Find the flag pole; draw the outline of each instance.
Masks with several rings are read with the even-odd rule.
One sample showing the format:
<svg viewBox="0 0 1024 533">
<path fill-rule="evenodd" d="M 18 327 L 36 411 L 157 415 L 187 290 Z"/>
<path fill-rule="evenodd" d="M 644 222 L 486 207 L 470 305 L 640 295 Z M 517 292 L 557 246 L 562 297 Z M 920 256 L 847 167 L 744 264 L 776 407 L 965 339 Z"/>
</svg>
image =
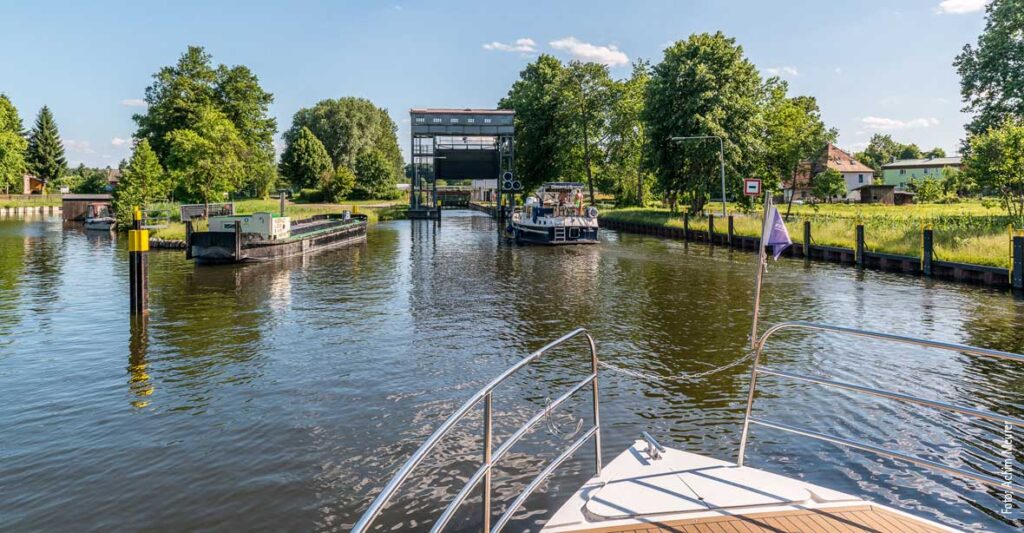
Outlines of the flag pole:
<svg viewBox="0 0 1024 533">
<path fill-rule="evenodd" d="M 768 225 L 768 221 L 772 205 L 772 199 L 771 192 L 766 190 L 765 193 L 764 209 L 761 235 L 758 247 L 759 251 L 757 260 L 755 261 L 757 270 L 754 300 L 751 340 L 751 349 L 756 348 L 760 302 L 763 275 L 766 264 L 766 232 Z"/>
</svg>

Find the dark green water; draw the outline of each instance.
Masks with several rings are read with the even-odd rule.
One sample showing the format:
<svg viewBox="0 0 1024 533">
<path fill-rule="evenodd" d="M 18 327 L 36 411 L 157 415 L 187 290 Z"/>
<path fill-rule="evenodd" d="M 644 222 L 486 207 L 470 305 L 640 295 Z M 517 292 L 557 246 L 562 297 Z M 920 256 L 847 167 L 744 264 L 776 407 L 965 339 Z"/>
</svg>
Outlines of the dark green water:
<svg viewBox="0 0 1024 533">
<path fill-rule="evenodd" d="M 602 359 L 659 377 L 701 371 L 743 355 L 750 326 L 753 254 L 606 231 L 599 246 L 548 248 L 506 246 L 498 241 L 493 220 L 466 212 L 447 212 L 442 224 L 403 221 L 371 226 L 366 244 L 266 265 L 195 268 L 178 252 L 151 253 L 151 315 L 146 326 L 128 322 L 126 251 L 114 240 L 65 227 L 54 218 L 0 219 L 0 530 L 346 530 L 422 440 L 473 392 L 520 357 L 579 325 L 594 332 Z M 769 268 L 763 310 L 764 321 L 809 320 L 1024 352 L 1024 303 L 1004 292 L 783 259 Z M 773 344 L 767 359 L 772 365 L 1024 417 L 1024 368 L 953 354 L 824 336 L 786 335 Z M 756 410 L 760 416 L 906 451 L 962 468 L 997 475 L 1001 466 L 1002 426 L 768 377 L 761 382 Z M 748 464 L 860 495 L 963 529 L 1012 530 L 1021 525 L 1001 514 L 1000 492 L 867 455 L 756 427 L 747 450 Z M 611 460 L 646 429 L 673 447 L 735 460 L 750 367 L 743 365 L 698 382 L 661 381 L 601 371 L 601 407 L 605 461 Z M 437 495 L 454 495 L 479 459 L 479 416 L 469 419 L 420 470 L 379 522 L 382 527 L 426 528 L 439 510 Z M 587 370 L 582 344 L 560 350 L 498 391 L 496 431 L 499 440 Z M 585 395 L 521 443 L 495 478 L 497 503 L 505 502 L 549 460 L 590 406 Z M 512 530 L 532 529 L 592 472 L 587 447 L 520 512 Z M 479 512 L 470 502 L 458 527 L 470 528 Z M 1017 484 L 1022 478 L 1020 445 L 1014 463 Z"/>
</svg>

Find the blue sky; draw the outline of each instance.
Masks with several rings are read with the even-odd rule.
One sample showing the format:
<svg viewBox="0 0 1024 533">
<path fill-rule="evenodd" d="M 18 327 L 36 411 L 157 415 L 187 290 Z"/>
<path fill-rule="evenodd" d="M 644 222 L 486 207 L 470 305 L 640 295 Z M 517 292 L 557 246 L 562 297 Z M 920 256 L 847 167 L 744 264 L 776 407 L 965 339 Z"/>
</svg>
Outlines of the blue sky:
<svg viewBox="0 0 1024 533">
<path fill-rule="evenodd" d="M 366 97 L 388 110 L 398 125 L 402 152 L 408 151 L 408 109 L 412 107 L 494 107 L 526 63 L 544 51 L 566 60 L 576 57 L 607 62 L 616 77 L 629 76 L 629 62 L 640 57 L 657 61 L 666 45 L 694 33 L 721 30 L 738 40 L 751 60 L 766 74 L 777 73 L 790 82 L 792 93 L 817 96 L 826 123 L 840 130 L 840 147 L 860 150 L 873 132 L 891 133 L 898 141 L 955 151 L 967 117 L 960 112 L 959 81 L 951 62 L 965 43 L 974 43 L 983 27 L 983 0 L 836 1 L 769 1 L 679 0 L 503 2 L 416 0 L 327 2 L 295 1 L 286 2 L 114 1 L 70 2 L 0 0 L 0 13 L 6 21 L 0 36 L 0 91 L 10 96 L 29 127 L 41 105 L 50 105 L 59 124 L 70 163 L 113 167 L 129 154 L 134 124 L 131 118 L 154 71 L 173 63 L 189 44 L 204 45 L 218 63 L 249 65 L 276 100 L 270 110 L 285 131 L 295 110 L 323 99 L 351 95 Z"/>
</svg>

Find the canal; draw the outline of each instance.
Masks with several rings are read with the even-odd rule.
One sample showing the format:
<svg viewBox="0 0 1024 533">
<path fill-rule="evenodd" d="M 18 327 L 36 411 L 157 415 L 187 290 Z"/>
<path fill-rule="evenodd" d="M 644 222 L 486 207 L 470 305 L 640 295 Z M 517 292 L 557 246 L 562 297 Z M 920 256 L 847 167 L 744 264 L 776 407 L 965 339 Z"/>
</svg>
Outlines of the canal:
<svg viewBox="0 0 1024 533">
<path fill-rule="evenodd" d="M 607 231 L 598 246 L 541 248 L 500 244 L 494 221 L 477 213 L 446 211 L 443 223 L 399 221 L 371 226 L 366 244 L 265 265 L 195 268 L 178 252 L 151 252 L 149 325 L 129 324 L 126 250 L 115 239 L 64 227 L 58 218 L 0 219 L 0 530 L 128 529 L 345 530 L 422 440 L 473 392 L 520 357 L 579 325 L 591 329 L 603 359 L 635 374 L 601 370 L 601 412 L 606 463 L 647 430 L 674 447 L 735 461 L 750 366 L 741 365 L 693 382 L 681 378 L 740 358 L 748 345 L 754 254 Z M 1005 292 L 787 259 L 770 264 L 765 284 L 763 321 L 809 320 L 1023 352 L 1024 303 Z M 775 367 L 933 398 L 1024 417 L 1024 368 L 952 354 L 820 335 L 788 334 L 774 343 L 766 358 Z M 764 417 L 902 450 L 959 467 L 1001 475 L 1004 432 L 1000 425 L 767 377 L 760 384 L 756 411 Z M 1009 531 L 1021 525 L 1004 516 L 1001 492 L 852 451 L 755 426 L 746 456 L 751 465 L 871 498 L 959 528 Z M 382 527 L 424 528 L 438 509 L 422 499 L 456 492 L 479 460 L 480 416 L 469 418 L 422 467 L 380 521 Z M 495 432 L 499 441 L 588 369 L 583 345 L 575 344 L 557 352 L 497 391 Z M 591 407 L 586 393 L 524 440 L 495 476 L 496 500 L 504 503 L 570 440 Z M 592 472 L 592 449 L 585 448 L 519 514 L 512 531 L 532 528 Z M 457 524 L 469 529 L 480 512 L 470 503 Z M 1023 454 L 1017 434 L 1016 475 L 1020 476 Z"/>
</svg>

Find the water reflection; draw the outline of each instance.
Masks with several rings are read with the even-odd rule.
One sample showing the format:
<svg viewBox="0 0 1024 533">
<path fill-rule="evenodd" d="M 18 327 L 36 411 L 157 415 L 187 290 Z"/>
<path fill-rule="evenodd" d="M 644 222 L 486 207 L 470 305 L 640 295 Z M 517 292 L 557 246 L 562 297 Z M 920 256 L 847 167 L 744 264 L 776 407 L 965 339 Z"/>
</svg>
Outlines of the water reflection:
<svg viewBox="0 0 1024 533">
<path fill-rule="evenodd" d="M 154 386 L 148 371 L 147 355 L 148 341 L 148 316 L 142 316 L 132 316 L 130 320 L 130 332 L 128 365 L 127 369 L 129 378 L 128 385 L 133 397 L 130 403 L 132 407 L 140 409 L 149 406 L 149 397 L 154 393 Z"/>
</svg>

